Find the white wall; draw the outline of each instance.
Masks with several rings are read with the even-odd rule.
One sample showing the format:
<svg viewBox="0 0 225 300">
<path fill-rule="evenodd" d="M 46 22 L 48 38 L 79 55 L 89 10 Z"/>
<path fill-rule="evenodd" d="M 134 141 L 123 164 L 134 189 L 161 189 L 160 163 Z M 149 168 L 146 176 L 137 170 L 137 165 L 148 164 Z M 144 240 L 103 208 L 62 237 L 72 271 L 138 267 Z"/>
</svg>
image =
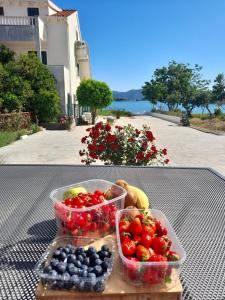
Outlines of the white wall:
<svg viewBox="0 0 225 300">
<path fill-rule="evenodd" d="M 11 49 L 18 55 L 25 53 L 28 53 L 28 51 L 36 51 L 36 49 L 35 42 L 8 42 L 4 41 L 6 42 L 0 42 L 2 43 L 7 47 Z M 47 47 L 46 43 L 42 43 L 42 51 L 47 51 Z"/>
</svg>

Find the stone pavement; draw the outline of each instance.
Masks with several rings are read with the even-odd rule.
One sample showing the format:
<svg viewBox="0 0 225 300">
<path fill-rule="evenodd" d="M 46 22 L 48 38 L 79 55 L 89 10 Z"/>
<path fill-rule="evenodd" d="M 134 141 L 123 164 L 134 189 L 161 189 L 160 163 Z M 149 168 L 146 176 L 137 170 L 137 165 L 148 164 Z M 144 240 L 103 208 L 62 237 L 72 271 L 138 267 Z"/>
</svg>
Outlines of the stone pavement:
<svg viewBox="0 0 225 300">
<path fill-rule="evenodd" d="M 168 155 L 171 161 L 171 165 L 189 167 L 211 167 L 225 175 L 225 136 L 219 136 L 198 131 L 194 129 L 179 126 L 169 122 L 148 116 L 139 116 L 132 118 L 122 118 L 116 121 L 116 124 L 124 125 L 129 123 L 140 128 L 142 124 L 150 125 L 156 139 L 156 144 L 160 146 L 168 148 Z M 50 131 L 40 132 L 31 136 L 24 140 L 21 140 L 0 149 L 0 161 L 9 164 L 80 164 L 79 150 L 84 147 L 79 140 L 85 135 L 87 126 L 81 126 L 72 131 Z"/>
</svg>

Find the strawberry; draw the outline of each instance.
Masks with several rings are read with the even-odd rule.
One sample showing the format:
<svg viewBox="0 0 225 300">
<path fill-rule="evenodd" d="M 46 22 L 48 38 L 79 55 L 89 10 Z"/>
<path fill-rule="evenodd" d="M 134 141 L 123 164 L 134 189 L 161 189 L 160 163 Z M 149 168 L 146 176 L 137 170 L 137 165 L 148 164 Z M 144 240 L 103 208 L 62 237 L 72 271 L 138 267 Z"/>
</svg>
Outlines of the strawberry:
<svg viewBox="0 0 225 300">
<path fill-rule="evenodd" d="M 150 257 L 149 261 L 152 262 L 160 262 L 160 265 L 154 267 L 155 270 L 157 271 L 158 275 L 159 278 L 164 279 L 167 274 L 167 266 L 168 266 L 167 262 L 167 258 L 161 255 L 154 255 Z"/>
<path fill-rule="evenodd" d="M 139 235 L 142 231 L 142 227 L 140 219 L 135 217 L 133 221 L 130 224 L 129 228 L 129 232 L 133 234 L 134 235 Z"/>
<path fill-rule="evenodd" d="M 137 245 L 141 243 L 141 237 L 139 235 L 135 235 L 133 238 L 133 240 L 135 243 Z"/>
<path fill-rule="evenodd" d="M 135 257 L 128 257 L 126 258 L 132 262 L 127 264 L 126 263 L 127 273 L 130 280 L 135 280 L 139 279 L 139 271 L 141 266 L 139 266 L 141 265 L 137 263 L 140 261 Z"/>
<path fill-rule="evenodd" d="M 153 239 L 151 247 L 152 247 L 154 251 L 158 254 L 162 254 L 162 255 L 166 254 L 168 247 L 168 238 L 165 236 L 161 237 L 156 237 Z"/>
<path fill-rule="evenodd" d="M 124 218 L 125 219 L 121 219 L 119 223 L 119 231 L 120 233 L 125 232 L 127 232 L 129 227 L 130 223 L 128 219 Z"/>
<path fill-rule="evenodd" d="M 120 235 L 121 243 L 125 240 L 130 240 L 130 233 L 126 232 L 122 232 Z"/>
<path fill-rule="evenodd" d="M 135 253 L 136 249 L 136 246 L 134 241 L 130 240 L 126 240 L 122 242 L 122 251 L 125 257 L 126 256 L 131 256 Z"/>
<path fill-rule="evenodd" d="M 156 220 L 156 232 L 158 236 L 168 235 L 166 234 L 168 233 L 166 228 L 163 226 L 159 220 Z"/>
<path fill-rule="evenodd" d="M 180 257 L 177 252 L 171 251 L 170 250 L 167 256 L 168 261 L 176 261 L 180 260 Z"/>
<path fill-rule="evenodd" d="M 148 261 L 150 257 L 150 253 L 148 249 L 141 245 L 138 245 L 136 249 L 136 257 L 141 261 Z"/>
<path fill-rule="evenodd" d="M 144 247 L 149 248 L 151 245 L 153 240 L 152 236 L 146 233 L 143 233 L 141 236 L 141 243 Z"/>
<path fill-rule="evenodd" d="M 145 233 L 153 237 L 155 233 L 155 230 L 153 226 L 147 225 L 143 225 L 142 228 L 142 233 Z"/>
</svg>

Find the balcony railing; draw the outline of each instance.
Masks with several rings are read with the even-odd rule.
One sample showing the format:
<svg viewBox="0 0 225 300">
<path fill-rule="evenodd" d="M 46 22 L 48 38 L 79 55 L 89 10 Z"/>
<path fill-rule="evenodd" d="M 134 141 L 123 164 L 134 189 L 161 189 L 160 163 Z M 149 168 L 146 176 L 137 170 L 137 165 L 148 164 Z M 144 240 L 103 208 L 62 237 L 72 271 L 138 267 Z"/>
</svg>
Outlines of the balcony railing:
<svg viewBox="0 0 225 300">
<path fill-rule="evenodd" d="M 20 26 L 24 26 L 35 25 L 37 21 L 37 18 L 35 17 L 15 17 L 1 16 L 0 19 L 0 25 L 4 25 L 8 26 L 13 25 Z"/>
</svg>

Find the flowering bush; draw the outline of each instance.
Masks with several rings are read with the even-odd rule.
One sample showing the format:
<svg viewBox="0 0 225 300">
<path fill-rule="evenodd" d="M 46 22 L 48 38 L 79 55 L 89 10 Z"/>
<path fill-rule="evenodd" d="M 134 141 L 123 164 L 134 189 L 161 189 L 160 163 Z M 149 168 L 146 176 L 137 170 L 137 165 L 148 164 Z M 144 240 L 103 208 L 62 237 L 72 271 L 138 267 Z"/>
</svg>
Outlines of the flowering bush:
<svg viewBox="0 0 225 300">
<path fill-rule="evenodd" d="M 81 162 L 89 165 L 97 160 L 103 161 L 107 165 L 163 165 L 169 163 L 169 159 L 165 157 L 167 156 L 167 149 L 157 149 L 154 143 L 155 141 L 153 134 L 148 126 L 144 125 L 141 130 L 135 129 L 132 125 L 123 126 L 117 126 L 113 129 L 109 124 L 104 125 L 101 121 L 94 126 L 87 129 L 87 136 L 84 136 L 81 140 L 82 143 L 87 145 L 86 149 L 80 150 L 79 153 L 82 158 Z"/>
<path fill-rule="evenodd" d="M 67 115 L 60 117 L 58 121 L 60 124 L 61 125 L 67 125 L 65 126 L 69 129 L 73 121 L 73 117 L 69 116 L 65 116 Z"/>
</svg>

